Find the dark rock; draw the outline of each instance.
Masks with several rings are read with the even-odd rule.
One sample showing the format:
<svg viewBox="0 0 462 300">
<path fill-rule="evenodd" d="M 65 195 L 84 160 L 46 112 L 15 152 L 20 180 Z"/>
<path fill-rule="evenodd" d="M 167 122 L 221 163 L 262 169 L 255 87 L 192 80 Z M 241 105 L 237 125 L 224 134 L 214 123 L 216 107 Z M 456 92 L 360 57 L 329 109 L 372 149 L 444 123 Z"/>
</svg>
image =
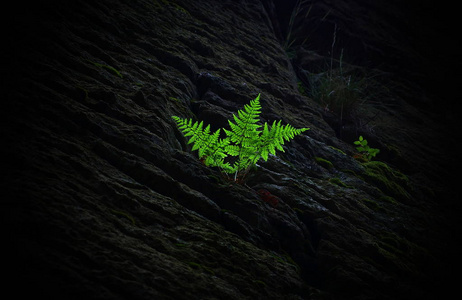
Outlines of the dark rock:
<svg viewBox="0 0 462 300">
<path fill-rule="evenodd" d="M 437 298 L 451 290 L 452 269 L 458 262 L 458 203 L 454 128 L 450 106 L 425 86 L 429 79 L 420 67 L 414 46 L 421 45 L 405 17 L 409 10 L 394 0 L 392 5 L 362 1 L 317 1 L 306 19 L 296 21 L 299 35 L 309 34 L 309 44 L 294 44 L 296 57 L 289 57 L 282 47 L 292 6 L 281 6 L 282 1 L 157 1 L 76 1 L 47 1 L 13 9 L 6 60 L 4 102 L 2 113 L 2 180 L 1 221 L 6 279 L 4 292 L 17 298 L 44 297 L 51 299 L 421 299 L 426 296 Z M 261 92 L 262 121 L 277 121 L 311 129 L 284 145 L 284 151 L 251 169 L 242 185 L 200 161 L 170 117 L 176 115 L 203 121 L 215 129 L 228 126 L 228 119 Z M 310 96 L 311 85 L 299 90 L 304 74 L 323 75 L 330 63 L 340 73 L 340 49 L 344 49 L 341 67 L 370 82 L 364 94 L 374 91 L 374 101 L 364 102 L 347 118 L 341 118 Z M 353 141 L 361 134 L 381 151 L 375 162 L 356 161 Z M 331 36 L 338 28 L 333 55 Z"/>
</svg>

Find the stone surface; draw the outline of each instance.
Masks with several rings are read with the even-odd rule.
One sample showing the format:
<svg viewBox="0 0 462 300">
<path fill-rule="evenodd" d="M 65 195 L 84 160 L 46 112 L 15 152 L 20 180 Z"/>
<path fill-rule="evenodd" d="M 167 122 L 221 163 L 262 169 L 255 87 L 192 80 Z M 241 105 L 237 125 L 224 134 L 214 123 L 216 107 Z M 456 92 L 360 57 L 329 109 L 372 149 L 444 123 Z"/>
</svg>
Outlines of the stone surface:
<svg viewBox="0 0 462 300">
<path fill-rule="evenodd" d="M 8 289 L 17 296 L 42 296 L 51 299 L 420 299 L 431 294 L 436 298 L 451 290 L 452 268 L 457 262 L 457 221 L 460 206 L 454 189 L 456 157 L 452 149 L 457 137 L 451 134 L 451 114 L 426 87 L 427 77 L 416 65 L 415 43 L 405 43 L 408 32 L 402 30 L 400 6 L 393 11 L 384 4 L 370 7 L 365 1 L 319 1 L 301 26 L 319 24 L 310 44 L 296 46 L 294 58 L 281 47 L 284 27 L 278 2 L 236 1 L 137 0 L 133 1 L 106 0 L 102 1 L 50 1 L 15 10 L 10 21 L 2 121 L 2 193 L 1 223 Z M 286 145 L 285 150 L 252 170 L 245 184 L 236 184 L 201 163 L 171 119 L 172 114 L 206 121 L 214 129 L 227 126 L 227 119 L 261 92 L 262 121 L 282 120 L 294 126 L 312 128 Z M 350 119 L 341 119 L 300 89 L 301 70 L 320 75 L 332 59 L 327 52 L 332 40 L 326 29 L 335 21 L 339 29 L 337 46 L 354 59 L 342 65 L 370 80 L 375 73 L 373 88 L 385 90 L 358 108 Z M 382 149 L 375 162 L 363 163 L 355 159 L 354 139 L 363 134 L 373 146 Z M 396 64 L 392 66 L 379 63 L 384 57 Z"/>
</svg>

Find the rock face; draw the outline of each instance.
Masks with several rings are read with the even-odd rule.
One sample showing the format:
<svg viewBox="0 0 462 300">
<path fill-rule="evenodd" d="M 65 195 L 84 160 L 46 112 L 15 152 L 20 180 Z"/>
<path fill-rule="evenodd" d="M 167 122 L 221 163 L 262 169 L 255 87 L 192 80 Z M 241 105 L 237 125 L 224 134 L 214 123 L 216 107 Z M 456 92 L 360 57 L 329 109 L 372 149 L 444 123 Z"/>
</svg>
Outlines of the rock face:
<svg viewBox="0 0 462 300">
<path fill-rule="evenodd" d="M 7 61 L 2 126 L 3 146 L 2 219 L 4 260 L 7 264 L 8 286 L 18 299 L 25 295 L 53 299 L 420 299 L 429 295 L 439 296 L 450 290 L 451 266 L 456 263 L 456 217 L 460 209 L 452 192 L 454 157 L 448 149 L 455 143 L 446 126 L 451 115 L 424 86 L 427 76 L 416 67 L 420 58 L 397 24 L 390 17 L 391 11 L 379 5 L 370 7 L 367 1 L 318 1 L 306 19 L 297 19 L 300 37 L 311 23 L 321 28 L 311 32 L 314 40 L 283 49 L 288 24 L 280 2 L 265 1 L 105 0 L 101 1 L 50 1 L 27 8 L 17 8 L 9 25 L 12 31 Z M 244 185 L 235 183 L 200 162 L 171 118 L 172 114 L 204 121 L 214 128 L 227 127 L 227 120 L 260 92 L 263 121 L 281 120 L 294 126 L 312 128 L 286 145 L 285 150 L 251 171 Z M 315 90 L 325 75 L 345 80 L 360 78 L 358 101 L 348 112 L 328 106 L 325 98 L 316 99 Z M 372 162 L 358 161 L 353 143 L 361 133 L 381 152 Z M 334 52 L 329 54 L 333 39 L 324 28 L 339 28 Z M 397 65 L 379 63 L 385 57 Z"/>
</svg>

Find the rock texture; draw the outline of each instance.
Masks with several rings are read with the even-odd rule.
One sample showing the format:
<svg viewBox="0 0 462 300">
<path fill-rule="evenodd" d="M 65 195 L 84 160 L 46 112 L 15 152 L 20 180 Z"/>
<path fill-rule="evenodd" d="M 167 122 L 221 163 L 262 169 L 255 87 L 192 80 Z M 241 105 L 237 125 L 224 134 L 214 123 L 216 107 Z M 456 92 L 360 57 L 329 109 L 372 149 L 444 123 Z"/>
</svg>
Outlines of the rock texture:
<svg viewBox="0 0 462 300">
<path fill-rule="evenodd" d="M 6 65 L 2 128 L 2 179 L 1 222 L 8 294 L 56 299 L 422 299 L 427 295 L 440 296 L 451 289 L 452 268 L 457 262 L 456 218 L 460 210 L 452 190 L 455 156 L 450 150 L 456 138 L 448 133 L 451 113 L 425 87 L 427 76 L 417 66 L 420 58 L 406 40 L 397 7 L 393 19 L 385 5 L 369 6 L 367 1 L 315 1 L 311 14 L 298 28 L 317 23 L 320 31 L 313 30 L 311 43 L 294 45 L 295 56 L 289 55 L 281 46 L 286 28 L 278 1 L 103 0 L 99 1 L 52 1 L 12 10 Z M 277 120 L 312 129 L 285 146 L 285 152 L 258 164 L 244 185 L 233 183 L 200 162 L 170 117 L 174 115 L 197 118 L 217 128 L 226 126 L 228 118 L 261 92 L 264 121 Z M 321 68 L 332 62 L 330 24 L 339 28 L 334 68 L 339 69 L 339 48 L 355 60 L 341 62 L 351 70 L 360 70 L 366 79 L 372 71 L 381 75 L 373 85 L 386 91 L 360 107 L 350 119 L 340 119 L 301 89 L 303 71 L 321 74 Z M 381 153 L 374 162 L 358 162 L 352 142 L 362 133 Z M 384 57 L 396 65 L 379 63 Z"/>
</svg>

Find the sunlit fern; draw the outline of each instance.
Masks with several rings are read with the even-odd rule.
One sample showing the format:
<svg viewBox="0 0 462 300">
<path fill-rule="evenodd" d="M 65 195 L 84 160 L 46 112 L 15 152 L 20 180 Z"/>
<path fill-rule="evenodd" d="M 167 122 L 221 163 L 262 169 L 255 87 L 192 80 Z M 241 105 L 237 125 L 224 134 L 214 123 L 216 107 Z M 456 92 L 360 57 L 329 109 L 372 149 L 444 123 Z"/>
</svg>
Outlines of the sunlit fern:
<svg viewBox="0 0 462 300">
<path fill-rule="evenodd" d="M 255 99 L 250 101 L 250 104 L 245 105 L 243 110 L 239 110 L 237 114 L 232 116 L 234 121 L 228 120 L 231 130 L 223 129 L 226 135 L 222 140 L 220 137 L 220 129 L 212 133 L 208 124 L 204 129 L 203 121 L 199 121 L 193 122 L 192 119 L 184 119 L 177 116 L 171 116 L 176 122 L 178 127 L 183 133 L 185 137 L 190 137 L 188 144 L 193 143 L 192 151 L 198 150 L 199 158 L 203 160 L 206 165 L 212 167 L 217 167 L 227 174 L 234 174 L 233 180 L 236 181 L 246 175 L 251 167 L 253 166 L 262 158 L 266 161 L 270 154 L 275 155 L 277 150 L 284 152 L 283 145 L 285 141 L 289 141 L 310 128 L 303 128 L 297 129 L 288 124 L 282 126 L 281 121 L 274 121 L 270 127 L 266 122 L 262 125 L 258 124 L 260 120 L 259 116 L 261 112 L 260 97 L 260 93 Z M 229 155 L 235 159 L 227 159 Z"/>
</svg>

